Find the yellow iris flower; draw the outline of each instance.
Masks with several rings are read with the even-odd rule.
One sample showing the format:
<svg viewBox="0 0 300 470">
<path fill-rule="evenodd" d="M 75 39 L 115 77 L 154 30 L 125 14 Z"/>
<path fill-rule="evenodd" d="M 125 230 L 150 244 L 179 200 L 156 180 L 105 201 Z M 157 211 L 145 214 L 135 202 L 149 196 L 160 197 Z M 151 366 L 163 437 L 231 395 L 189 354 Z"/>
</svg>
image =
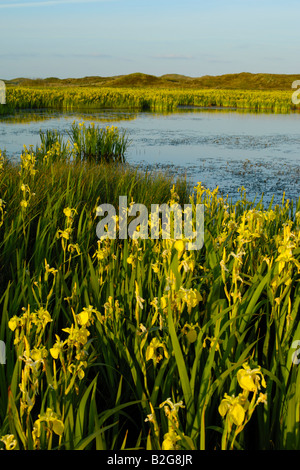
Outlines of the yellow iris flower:
<svg viewBox="0 0 300 470">
<path fill-rule="evenodd" d="M 181 440 L 181 437 L 174 431 L 173 431 L 166 433 L 164 436 L 164 440 L 162 444 L 162 450 L 178 450 L 179 448 L 178 444 L 177 446 L 177 441 Z"/>
<path fill-rule="evenodd" d="M 46 422 L 51 430 L 56 434 L 60 436 L 63 434 L 64 430 L 64 425 L 63 421 L 59 419 L 58 415 L 49 408 L 47 408 L 47 412 L 43 415 L 39 415 L 39 418 L 35 421 L 33 430 L 33 434 L 37 436 L 38 437 L 40 437 L 41 431 L 41 422 Z"/>
<path fill-rule="evenodd" d="M 221 416 L 223 417 L 227 414 L 229 420 L 237 426 L 239 426 L 243 423 L 245 416 L 245 410 L 241 404 L 240 396 L 236 397 L 234 395 L 230 396 L 225 392 L 224 398 L 221 402 L 218 409 Z"/>
<path fill-rule="evenodd" d="M 56 336 L 56 343 L 52 346 L 54 347 L 50 348 L 50 352 L 51 356 L 55 359 L 58 359 L 60 351 L 62 351 L 62 350 L 64 346 L 65 342 L 60 340 L 60 338 L 58 335 L 54 335 Z"/>
<path fill-rule="evenodd" d="M 237 375 L 237 379 L 239 384 L 242 389 L 251 392 L 255 392 L 260 389 L 260 384 L 266 389 L 266 383 L 263 375 L 259 367 L 251 370 L 247 363 L 243 364 L 243 368 L 238 371 Z"/>
<path fill-rule="evenodd" d="M 147 348 L 146 353 L 146 361 L 150 360 L 151 358 L 153 361 L 153 363 L 158 363 L 163 359 L 163 355 L 158 351 L 161 347 L 163 349 L 164 355 L 167 359 L 169 357 L 167 349 L 164 343 L 163 343 L 156 337 L 152 339 L 150 344 Z"/>
<path fill-rule="evenodd" d="M 179 260 L 181 256 L 185 249 L 185 244 L 183 240 L 179 239 L 174 243 L 174 248 L 177 250 L 178 254 L 178 255 Z"/>
<path fill-rule="evenodd" d="M 17 443 L 17 440 L 16 440 L 14 435 L 12 434 L 8 434 L 6 435 L 1 437 L 0 441 L 1 441 L 4 443 L 6 451 L 7 450 L 12 450 L 16 447 Z"/>
<path fill-rule="evenodd" d="M 66 217 L 70 219 L 74 217 L 74 213 L 76 213 L 76 210 L 72 208 L 68 207 L 65 207 L 63 211 Z"/>
</svg>

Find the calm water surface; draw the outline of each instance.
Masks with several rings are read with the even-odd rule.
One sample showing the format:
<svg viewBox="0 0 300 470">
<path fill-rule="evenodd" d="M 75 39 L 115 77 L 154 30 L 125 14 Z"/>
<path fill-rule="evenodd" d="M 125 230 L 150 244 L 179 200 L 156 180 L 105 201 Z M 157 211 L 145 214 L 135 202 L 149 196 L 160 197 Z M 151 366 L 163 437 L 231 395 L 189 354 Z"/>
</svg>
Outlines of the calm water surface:
<svg viewBox="0 0 300 470">
<path fill-rule="evenodd" d="M 126 155 L 128 162 L 141 167 L 171 172 L 175 176 L 183 174 L 194 184 L 200 181 L 212 190 L 218 185 L 221 193 L 229 195 L 234 200 L 238 198 L 237 188 L 244 186 L 250 199 L 263 193 L 265 204 L 269 203 L 273 194 L 275 203 L 280 202 L 284 190 L 287 198 L 297 200 L 300 196 L 300 114 L 259 114 L 224 110 L 182 109 L 169 114 L 118 110 L 103 110 L 91 113 L 77 112 L 55 112 L 47 110 L 30 113 L 23 111 L 9 118 L 0 117 L 0 149 L 5 150 L 11 159 L 18 159 L 24 145 L 40 145 L 39 130 L 56 129 L 67 134 L 73 121 L 94 122 L 101 127 L 114 124 L 121 130 L 126 131 L 131 143 Z"/>
</svg>

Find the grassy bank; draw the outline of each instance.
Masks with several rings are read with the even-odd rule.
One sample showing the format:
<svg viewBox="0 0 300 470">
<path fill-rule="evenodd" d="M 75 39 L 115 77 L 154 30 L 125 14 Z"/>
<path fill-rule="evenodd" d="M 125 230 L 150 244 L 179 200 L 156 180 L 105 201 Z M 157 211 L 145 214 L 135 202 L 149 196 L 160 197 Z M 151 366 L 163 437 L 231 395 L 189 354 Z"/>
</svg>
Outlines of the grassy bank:
<svg viewBox="0 0 300 470">
<path fill-rule="evenodd" d="M 58 158 L 61 151 L 55 144 L 51 150 L 25 151 L 20 165 L 14 166 L 1 158 L 0 181 L 0 339 L 5 342 L 6 364 L 0 364 L 0 436 L 3 447 L 25 449 L 120 449 L 124 448 L 165 449 L 299 449 L 299 394 L 296 387 L 299 380 L 295 341 L 299 339 L 300 209 L 283 200 L 282 205 L 266 208 L 247 200 L 245 192 L 241 189 L 239 201 L 234 204 L 199 184 L 194 190 L 180 180 L 173 188 L 171 178 L 131 170 L 125 163 Z M 117 239 L 98 240 L 95 229 L 99 220 L 96 209 L 100 203 L 111 203 L 117 208 L 120 195 L 128 196 L 128 202 L 143 203 L 150 209 L 152 203 L 178 203 L 205 204 L 204 245 L 201 250 L 187 250 L 183 242 L 172 239 Z"/>
<path fill-rule="evenodd" d="M 7 113 L 15 109 L 39 109 L 43 108 L 68 110 L 77 109 L 124 108 L 140 110 L 151 110 L 155 111 L 174 110 L 179 106 L 220 107 L 230 107 L 260 112 L 264 111 L 286 113 L 299 109 L 296 104 L 292 104 L 292 91 L 272 90 L 253 90 L 201 89 L 181 89 L 167 88 L 163 89 L 150 87 L 60 87 L 25 87 L 13 86 L 7 88 L 7 105 L 0 107 L 0 113 Z"/>
</svg>

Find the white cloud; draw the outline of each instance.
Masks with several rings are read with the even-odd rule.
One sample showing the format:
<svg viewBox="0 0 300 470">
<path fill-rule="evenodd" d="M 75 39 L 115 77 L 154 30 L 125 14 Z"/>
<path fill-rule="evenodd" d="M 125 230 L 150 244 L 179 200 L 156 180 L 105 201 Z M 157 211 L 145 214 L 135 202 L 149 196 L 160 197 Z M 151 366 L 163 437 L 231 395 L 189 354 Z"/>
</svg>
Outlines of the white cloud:
<svg viewBox="0 0 300 470">
<path fill-rule="evenodd" d="M 11 8 L 32 7 L 37 7 L 48 6 L 66 4 L 75 4 L 94 3 L 98 3 L 106 1 L 113 1 L 111 0 L 44 0 L 46 1 L 27 2 L 19 3 L 21 2 L 15 3 L 8 3 L 0 4 L 0 8 Z"/>
</svg>

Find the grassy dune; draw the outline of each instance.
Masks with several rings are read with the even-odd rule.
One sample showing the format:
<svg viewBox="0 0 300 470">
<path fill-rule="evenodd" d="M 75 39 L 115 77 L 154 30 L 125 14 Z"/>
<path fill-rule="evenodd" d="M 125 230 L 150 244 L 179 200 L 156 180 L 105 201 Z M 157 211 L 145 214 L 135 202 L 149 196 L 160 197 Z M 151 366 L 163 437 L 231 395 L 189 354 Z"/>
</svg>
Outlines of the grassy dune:
<svg viewBox="0 0 300 470">
<path fill-rule="evenodd" d="M 260 90 L 291 90 L 292 81 L 299 79 L 300 75 L 286 75 L 262 73 L 257 74 L 245 73 L 228 74 L 219 76 L 212 76 L 192 77 L 176 74 L 168 74 L 158 77 L 152 75 L 140 73 L 133 73 L 133 74 L 109 77 L 103 77 L 95 76 L 79 78 L 71 78 L 63 79 L 52 77 L 41 79 L 17 78 L 6 81 L 6 86 L 11 86 L 15 85 L 19 86 L 42 87 L 74 86 L 117 87 L 130 87 L 181 88 L 204 89 L 208 88 L 219 89 Z"/>
<path fill-rule="evenodd" d="M 53 77 L 42 79 L 17 78 L 6 82 L 7 90 L 7 106 L 0 106 L 0 114 L 6 114 L 20 108 L 45 108 L 68 109 L 84 107 L 90 109 L 108 107 L 123 107 L 139 109 L 164 110 L 172 110 L 181 105 L 234 107 L 254 111 L 286 112 L 297 111 L 300 107 L 292 103 L 292 82 L 298 79 L 297 75 L 254 74 L 247 73 L 233 74 L 217 76 L 205 76 L 197 78 L 174 74 L 164 75 L 160 77 L 139 73 L 111 77 L 92 77 L 60 79 Z"/>
</svg>

